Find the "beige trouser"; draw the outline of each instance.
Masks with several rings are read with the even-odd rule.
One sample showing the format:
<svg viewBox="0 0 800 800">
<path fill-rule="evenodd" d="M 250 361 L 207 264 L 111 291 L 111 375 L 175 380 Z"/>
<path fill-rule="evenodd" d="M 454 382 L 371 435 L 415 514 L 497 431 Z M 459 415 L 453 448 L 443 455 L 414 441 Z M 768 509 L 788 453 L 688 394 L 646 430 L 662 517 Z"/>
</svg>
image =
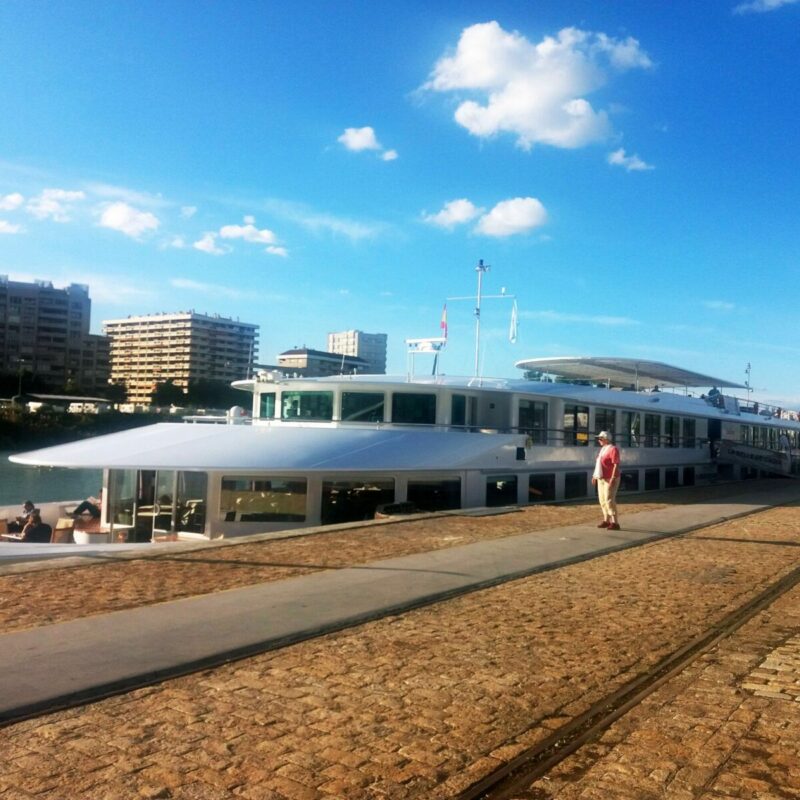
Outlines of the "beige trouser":
<svg viewBox="0 0 800 800">
<path fill-rule="evenodd" d="M 603 512 L 606 521 L 612 520 L 616 521 L 617 513 L 616 496 L 620 481 L 618 477 L 613 482 L 599 477 L 597 483 L 599 503 Z"/>
</svg>

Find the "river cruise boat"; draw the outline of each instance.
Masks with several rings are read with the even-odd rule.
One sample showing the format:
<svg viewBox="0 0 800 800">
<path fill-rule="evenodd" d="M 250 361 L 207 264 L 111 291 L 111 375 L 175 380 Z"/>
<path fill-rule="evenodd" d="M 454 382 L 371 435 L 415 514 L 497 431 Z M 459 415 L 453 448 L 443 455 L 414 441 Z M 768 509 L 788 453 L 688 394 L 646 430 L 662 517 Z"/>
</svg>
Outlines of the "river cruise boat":
<svg viewBox="0 0 800 800">
<path fill-rule="evenodd" d="M 655 362 L 613 358 L 563 358 L 523 360 L 516 365 L 540 380 L 367 375 L 296 379 L 268 371 L 233 385 L 252 396 L 249 413 L 237 406 L 216 424 L 190 417 L 186 423 L 165 423 L 11 456 L 15 463 L 43 466 L 104 469 L 102 526 L 117 541 L 227 537 L 371 519 L 383 510 L 434 511 L 547 503 L 589 498 L 599 430 L 611 431 L 622 456 L 621 492 L 641 492 L 793 471 L 792 453 L 800 444 L 800 424 L 795 413 L 743 401 L 720 391 L 747 387 Z"/>
</svg>

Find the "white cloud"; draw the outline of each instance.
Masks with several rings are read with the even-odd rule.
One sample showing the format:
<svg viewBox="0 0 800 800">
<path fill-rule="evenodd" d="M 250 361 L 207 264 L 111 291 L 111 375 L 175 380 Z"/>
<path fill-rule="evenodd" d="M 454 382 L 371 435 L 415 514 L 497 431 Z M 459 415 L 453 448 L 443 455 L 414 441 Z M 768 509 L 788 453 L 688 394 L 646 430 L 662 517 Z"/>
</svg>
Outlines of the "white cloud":
<svg viewBox="0 0 800 800">
<path fill-rule="evenodd" d="M 642 171 L 655 169 L 645 162 L 637 155 L 628 156 L 622 147 L 608 155 L 607 160 L 609 164 L 623 167 L 627 171 Z"/>
<path fill-rule="evenodd" d="M 255 223 L 255 217 L 252 215 L 248 215 L 244 217 L 244 220 L 245 224 L 254 225 Z"/>
<path fill-rule="evenodd" d="M 340 135 L 337 140 L 344 145 L 346 149 L 353 151 L 374 150 L 379 150 L 383 148 L 378 141 L 373 127 L 367 126 L 360 128 L 346 128 L 343 134 Z"/>
<path fill-rule="evenodd" d="M 790 5 L 799 1 L 797 0 L 753 0 L 750 2 L 744 2 L 734 7 L 733 12 L 737 14 L 752 13 L 760 13 L 772 11 L 780 8 L 786 5 Z"/>
<path fill-rule="evenodd" d="M 99 225 L 120 232 L 129 237 L 138 239 L 148 232 L 156 230 L 161 223 L 156 216 L 150 212 L 141 211 L 124 202 L 116 202 L 105 207 L 101 213 Z"/>
<path fill-rule="evenodd" d="M 181 209 L 181 217 L 185 219 L 189 219 L 195 215 L 198 209 L 194 206 L 182 206 Z"/>
<path fill-rule="evenodd" d="M 96 196 L 111 200 L 119 200 L 128 204 L 156 208 L 162 208 L 172 205 L 159 194 L 154 194 L 108 184 L 93 182 L 86 185 L 87 191 Z"/>
<path fill-rule="evenodd" d="M 7 211 L 12 211 L 21 207 L 24 202 L 24 197 L 19 193 L 12 193 L 4 196 L 0 196 L 0 210 Z"/>
<path fill-rule="evenodd" d="M 392 149 L 386 151 L 381 155 L 382 160 L 387 161 L 391 161 L 396 160 L 399 156 L 396 150 Z"/>
<path fill-rule="evenodd" d="M 474 232 L 489 236 L 503 237 L 527 232 L 546 223 L 547 219 L 547 213 L 542 203 L 536 198 L 527 197 L 506 200 L 499 203 L 489 212 L 480 218 Z"/>
<path fill-rule="evenodd" d="M 246 297 L 248 293 L 226 286 L 199 282 L 195 280 L 174 278 L 169 281 L 170 285 L 175 288 L 199 292 L 216 296 L 223 296 L 231 298 L 238 299 Z"/>
<path fill-rule="evenodd" d="M 46 188 L 38 196 L 30 199 L 26 207 L 31 214 L 39 219 L 45 219 L 50 218 L 54 221 L 62 223 L 70 221 L 71 204 L 85 199 L 86 195 L 83 191 L 74 191 L 51 188 Z"/>
<path fill-rule="evenodd" d="M 317 233 L 322 230 L 342 235 L 355 242 L 376 237 L 390 228 L 387 224 L 378 222 L 364 222 L 336 216 L 308 208 L 303 204 L 273 199 L 264 203 L 265 210 Z"/>
<path fill-rule="evenodd" d="M 565 313 L 548 310 L 546 311 L 523 311 L 519 313 L 522 318 L 555 323 L 582 323 L 609 326 L 633 326 L 642 324 L 638 321 L 630 318 L 604 315 L 586 315 L 570 313 Z"/>
<path fill-rule="evenodd" d="M 277 238 L 274 232 L 268 229 L 258 229 L 254 224 L 254 216 L 245 216 L 245 225 L 228 225 L 221 228 L 218 234 L 225 239 L 241 239 L 250 243 L 266 245 L 265 252 L 283 257 L 289 256 L 286 248 L 277 245 Z"/>
<path fill-rule="evenodd" d="M 611 69 L 619 71 L 649 67 L 653 64 L 635 39 L 618 40 L 602 34 L 567 28 L 534 44 L 517 32 L 507 32 L 495 21 L 464 28 L 454 54 L 439 59 L 425 88 L 437 92 L 471 91 L 480 98 L 461 101 L 455 113 L 455 120 L 475 136 L 486 137 L 506 132 L 516 135 L 518 145 L 526 150 L 539 143 L 565 148 L 574 148 L 607 138 L 612 131 L 607 112 L 595 110 L 584 97 L 606 84 Z"/>
<path fill-rule="evenodd" d="M 17 224 L 13 224 L 5 220 L 0 219 L 0 234 L 16 234 L 22 232 L 22 226 Z"/>
<path fill-rule="evenodd" d="M 441 210 L 435 214 L 424 215 L 423 218 L 425 222 L 444 228 L 451 229 L 457 225 L 469 222 L 481 213 L 484 210 L 475 206 L 472 202 L 465 198 L 447 202 Z"/>
<path fill-rule="evenodd" d="M 216 234 L 212 232 L 206 232 L 199 240 L 193 243 L 193 248 L 206 253 L 214 255 L 222 255 L 230 251 L 229 248 L 222 248 L 216 245 Z"/>
<path fill-rule="evenodd" d="M 730 302 L 718 300 L 703 301 L 703 305 L 710 310 L 725 311 L 731 311 L 736 308 L 735 304 Z"/>
<path fill-rule="evenodd" d="M 166 247 L 177 249 L 185 249 L 187 245 L 186 241 L 183 236 L 174 236 L 169 241 L 162 245 L 162 249 Z"/>
</svg>

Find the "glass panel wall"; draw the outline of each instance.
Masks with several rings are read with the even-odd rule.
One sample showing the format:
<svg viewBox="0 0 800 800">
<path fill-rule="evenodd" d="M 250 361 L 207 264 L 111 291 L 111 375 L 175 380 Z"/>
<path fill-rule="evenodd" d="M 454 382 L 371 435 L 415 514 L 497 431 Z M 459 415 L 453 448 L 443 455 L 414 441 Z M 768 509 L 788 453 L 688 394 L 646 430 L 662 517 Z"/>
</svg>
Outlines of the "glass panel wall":
<svg viewBox="0 0 800 800">
<path fill-rule="evenodd" d="M 275 415 L 276 395 L 275 391 L 270 393 L 261 393 L 259 401 L 259 418 L 264 419 L 272 419 Z"/>
<path fill-rule="evenodd" d="M 304 478 L 241 476 L 226 476 L 222 479 L 219 515 L 227 521 L 258 522 L 300 522 L 306 519 L 306 482 Z"/>
<path fill-rule="evenodd" d="M 333 411 L 333 392 L 327 391 L 283 391 L 281 401 L 281 415 L 283 419 L 331 420 Z"/>
<path fill-rule="evenodd" d="M 137 476 L 137 470 L 109 470 L 109 490 L 108 519 L 110 523 L 128 526 L 133 524 L 134 505 L 136 496 Z"/>
<path fill-rule="evenodd" d="M 567 404 L 564 408 L 564 445 L 569 446 L 588 446 L 589 438 L 589 410 L 588 406 Z"/>
<path fill-rule="evenodd" d="M 619 442 L 622 447 L 639 447 L 640 443 L 640 434 L 641 418 L 638 412 L 623 411 L 621 422 L 621 433 Z"/>
<path fill-rule="evenodd" d="M 451 400 L 451 424 L 455 426 L 466 426 L 466 395 L 453 394 Z"/>
<path fill-rule="evenodd" d="M 694 448 L 696 445 L 696 420 L 692 419 L 683 419 L 683 447 L 688 448 Z"/>
<path fill-rule="evenodd" d="M 521 399 L 519 402 L 519 420 L 518 424 L 520 432 L 527 434 L 534 444 L 547 444 L 547 414 L 548 410 L 547 403 L 544 402 Z"/>
<path fill-rule="evenodd" d="M 645 484 L 644 486 L 645 490 L 656 490 L 660 489 L 660 470 L 656 468 L 654 469 L 649 469 L 645 470 Z"/>
<path fill-rule="evenodd" d="M 207 492 L 208 475 L 204 472 L 196 472 L 182 471 L 177 474 L 176 508 L 175 512 L 176 530 L 197 533 L 204 533 L 206 524 Z"/>
<path fill-rule="evenodd" d="M 607 408 L 596 408 L 595 413 L 595 435 L 601 431 L 607 431 L 611 433 L 612 441 L 616 443 L 616 410 Z M 595 438 L 595 443 L 599 448 L 599 443 Z"/>
<path fill-rule="evenodd" d="M 621 478 L 619 490 L 621 492 L 634 492 L 639 490 L 639 470 L 623 470 L 621 473 Z"/>
<path fill-rule="evenodd" d="M 342 421 L 379 422 L 384 422 L 384 393 L 348 392 L 343 392 L 341 417 Z"/>
<path fill-rule="evenodd" d="M 664 419 L 664 447 L 679 447 L 680 443 L 680 418 L 673 416 L 666 416 Z"/>
<path fill-rule="evenodd" d="M 656 414 L 644 414 L 644 447 L 660 447 L 661 425 L 661 416 Z"/>
<path fill-rule="evenodd" d="M 413 503 L 418 508 L 425 511 L 432 511 L 457 509 L 461 507 L 461 482 L 459 478 L 441 480 L 409 480 L 407 488 L 407 500 Z"/>
<path fill-rule="evenodd" d="M 436 418 L 436 394 L 410 393 L 393 393 L 392 400 L 392 421 L 399 423 L 426 424 L 435 424 Z"/>
<path fill-rule="evenodd" d="M 322 481 L 321 524 L 330 524 L 373 519 L 377 506 L 393 502 L 395 497 L 394 480 L 389 478 L 377 480 Z"/>
<path fill-rule="evenodd" d="M 585 497 L 587 496 L 588 481 L 586 472 L 572 472 L 565 474 L 565 489 L 564 493 L 565 499 L 571 499 Z"/>
</svg>

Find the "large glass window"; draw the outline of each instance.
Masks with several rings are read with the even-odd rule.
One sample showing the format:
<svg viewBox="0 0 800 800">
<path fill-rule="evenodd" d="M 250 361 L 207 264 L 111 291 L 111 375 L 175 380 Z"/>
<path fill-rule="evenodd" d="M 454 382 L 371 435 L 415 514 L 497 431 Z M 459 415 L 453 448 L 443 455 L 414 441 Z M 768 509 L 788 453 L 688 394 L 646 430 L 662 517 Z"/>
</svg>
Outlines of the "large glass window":
<svg viewBox="0 0 800 800">
<path fill-rule="evenodd" d="M 660 447 L 661 425 L 661 416 L 656 414 L 644 414 L 644 447 Z"/>
<path fill-rule="evenodd" d="M 466 426 L 466 399 L 467 401 L 466 395 L 454 394 L 451 399 L 451 424 L 454 426 Z"/>
<path fill-rule="evenodd" d="M 332 524 L 373 519 L 378 506 L 393 502 L 395 495 L 393 478 L 376 480 L 323 481 L 321 507 L 321 524 Z"/>
<path fill-rule="evenodd" d="M 547 403 L 543 402 L 521 399 L 519 402 L 519 426 L 520 432 L 525 433 L 529 436 L 534 444 L 547 444 Z"/>
<path fill-rule="evenodd" d="M 207 472 L 179 471 L 177 475 L 175 520 L 176 530 L 198 533 L 205 533 L 206 520 Z"/>
<path fill-rule="evenodd" d="M 272 419 L 275 415 L 276 393 L 273 392 L 269 393 L 260 393 L 259 412 L 259 418 L 264 419 Z"/>
<path fill-rule="evenodd" d="M 555 474 L 551 473 L 547 474 L 531 474 L 529 477 L 529 503 L 535 503 L 546 502 L 555 500 Z"/>
<path fill-rule="evenodd" d="M 634 492 L 639 490 L 639 470 L 623 470 L 621 474 L 621 478 L 619 490 L 621 492 Z"/>
<path fill-rule="evenodd" d="M 348 392 L 343 392 L 341 417 L 342 421 L 379 422 L 384 421 L 384 393 Z"/>
<path fill-rule="evenodd" d="M 639 412 L 623 411 L 621 420 L 622 428 L 620 439 L 620 444 L 625 447 L 639 447 L 640 443 L 640 432 L 641 418 Z"/>
<path fill-rule="evenodd" d="M 688 448 L 694 448 L 696 445 L 696 420 L 692 419 L 683 419 L 683 447 Z"/>
<path fill-rule="evenodd" d="M 564 444 L 567 446 L 588 446 L 589 438 L 589 408 L 586 406 L 567 404 L 564 408 Z"/>
<path fill-rule="evenodd" d="M 680 418 L 673 416 L 666 416 L 664 419 L 664 429 L 665 447 L 679 447 L 680 443 Z"/>
<path fill-rule="evenodd" d="M 505 475 L 501 476 L 492 476 L 487 478 L 486 491 L 486 506 L 493 507 L 512 505 L 517 504 L 517 476 L 513 475 Z"/>
<path fill-rule="evenodd" d="M 300 522 L 306 519 L 306 480 L 302 478 L 274 477 L 268 478 L 252 476 L 227 476 L 222 478 L 220 505 L 220 516 L 227 521 L 258 522 Z"/>
<path fill-rule="evenodd" d="M 407 500 L 413 503 L 418 508 L 425 511 L 433 511 L 457 509 L 461 507 L 461 482 L 459 478 L 444 480 L 416 480 L 408 482 L 407 493 Z"/>
<path fill-rule="evenodd" d="M 109 521 L 117 524 L 129 526 L 133 524 L 133 515 L 136 492 L 136 484 L 137 472 L 133 470 L 110 470 L 109 477 L 109 493 L 108 516 Z"/>
<path fill-rule="evenodd" d="M 331 420 L 333 409 L 333 392 L 327 391 L 283 391 L 281 400 L 282 410 L 282 419 Z"/>
<path fill-rule="evenodd" d="M 596 408 L 595 413 L 595 435 L 601 431 L 607 431 L 611 433 L 612 441 L 616 441 L 616 410 L 607 408 Z M 598 447 L 600 443 L 595 440 Z"/>
<path fill-rule="evenodd" d="M 428 424 L 435 424 L 436 418 L 436 396 L 432 394 L 412 393 L 394 393 L 392 397 L 392 421 L 399 423 Z"/>
</svg>

